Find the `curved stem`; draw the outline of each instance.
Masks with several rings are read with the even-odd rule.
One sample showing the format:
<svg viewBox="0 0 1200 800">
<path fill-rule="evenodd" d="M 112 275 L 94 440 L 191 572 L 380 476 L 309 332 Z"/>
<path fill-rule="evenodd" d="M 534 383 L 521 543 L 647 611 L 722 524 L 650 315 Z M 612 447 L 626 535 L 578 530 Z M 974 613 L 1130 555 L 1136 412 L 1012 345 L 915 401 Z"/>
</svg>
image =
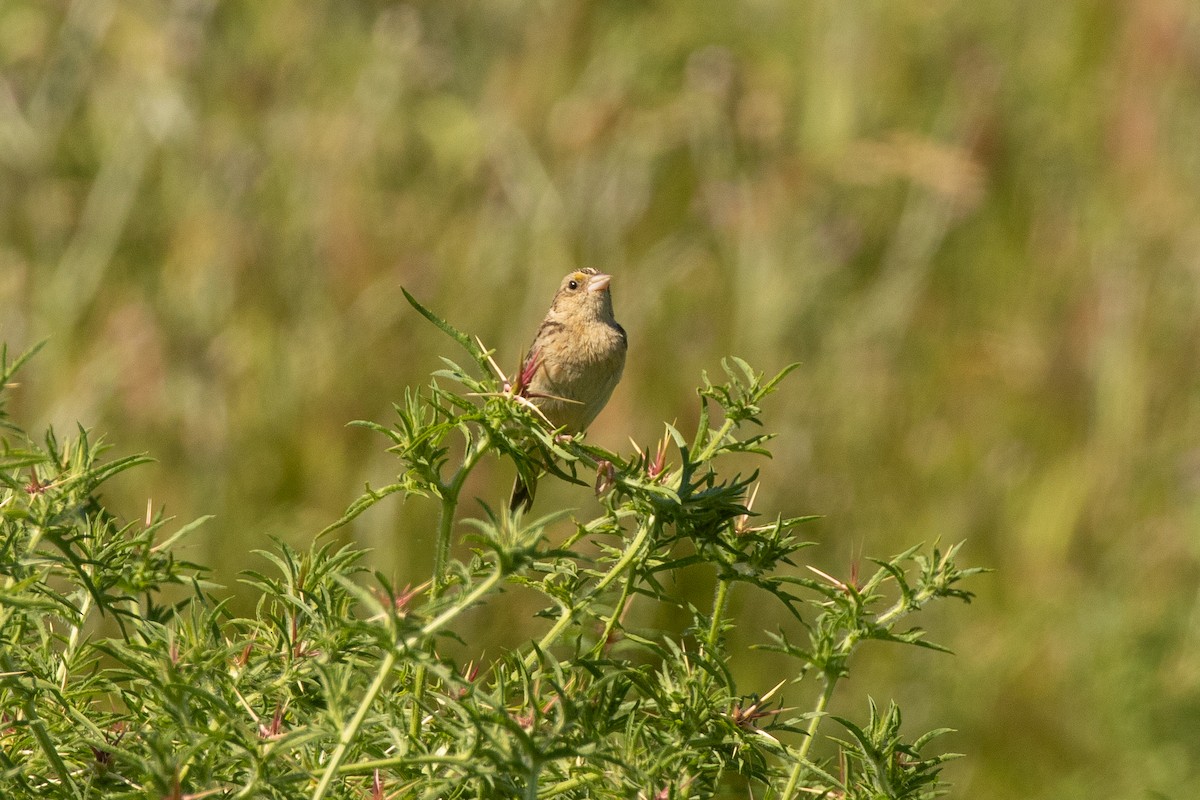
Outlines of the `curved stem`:
<svg viewBox="0 0 1200 800">
<path fill-rule="evenodd" d="M 651 515 L 647 519 L 622 556 L 600 582 L 594 587 L 592 594 L 601 592 L 617 579 L 620 575 L 638 556 L 653 529 L 657 528 L 657 521 L 655 516 Z"/>
<path fill-rule="evenodd" d="M 619 619 L 624 615 L 627 603 L 633 587 L 633 574 L 627 577 L 621 594 L 610 615 L 600 636 L 592 650 L 591 655 L 598 656 L 602 653 L 608 642 Z"/>
<path fill-rule="evenodd" d="M 322 800 L 328 791 L 341 766 L 350 745 L 363 725 L 372 705 L 390 676 L 399 656 L 411 650 L 471 606 L 491 590 L 503 576 L 503 570 L 498 566 L 491 574 L 444 612 L 428 622 L 416 633 L 397 643 L 386 652 L 381 660 L 375 677 L 365 693 L 349 723 L 341 731 L 338 742 L 332 753 L 318 785 L 312 796 L 312 800 Z"/>
<path fill-rule="evenodd" d="M 651 533 L 657 526 L 656 516 L 651 515 L 640 528 L 622 556 L 606 574 L 578 604 L 578 607 L 586 607 L 594 597 L 611 585 L 634 561 L 640 554 Z M 549 649 L 573 620 L 574 606 L 564 606 L 562 614 L 556 623 L 538 643 L 538 650 Z M 527 665 L 532 665 L 536 659 L 536 652 L 531 652 L 525 659 Z"/>
<path fill-rule="evenodd" d="M 703 450 L 695 458 L 695 463 L 702 463 L 711 459 L 723 441 L 736 425 L 731 419 L 726 418 L 721 427 L 713 437 L 709 439 Z"/>
<path fill-rule="evenodd" d="M 614 518 L 620 520 L 635 515 L 634 511 L 627 509 L 617 509 L 609 516 L 598 517 L 584 525 L 578 526 L 574 532 L 568 536 L 560 547 L 564 550 L 569 550 L 582 539 L 589 535 L 594 534 L 596 530 L 606 525 Z"/>
</svg>

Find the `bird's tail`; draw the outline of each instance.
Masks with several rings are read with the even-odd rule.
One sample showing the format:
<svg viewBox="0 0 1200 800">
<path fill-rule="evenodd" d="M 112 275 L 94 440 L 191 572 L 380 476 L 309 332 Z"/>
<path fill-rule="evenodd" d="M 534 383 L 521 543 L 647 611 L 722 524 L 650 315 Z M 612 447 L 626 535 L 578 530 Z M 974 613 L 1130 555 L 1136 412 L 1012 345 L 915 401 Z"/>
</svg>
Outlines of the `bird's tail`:
<svg viewBox="0 0 1200 800">
<path fill-rule="evenodd" d="M 527 512 L 532 506 L 536 489 L 536 479 L 526 483 L 519 473 L 515 479 L 511 494 L 510 503 L 510 510 L 515 511 L 519 510 Z"/>
</svg>

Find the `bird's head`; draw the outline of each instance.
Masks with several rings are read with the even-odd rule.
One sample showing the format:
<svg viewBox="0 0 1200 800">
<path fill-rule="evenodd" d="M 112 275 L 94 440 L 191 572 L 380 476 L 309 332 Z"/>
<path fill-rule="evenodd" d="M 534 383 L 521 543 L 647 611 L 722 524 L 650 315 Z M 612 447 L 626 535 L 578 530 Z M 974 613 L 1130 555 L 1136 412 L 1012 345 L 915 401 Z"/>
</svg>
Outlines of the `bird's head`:
<svg viewBox="0 0 1200 800">
<path fill-rule="evenodd" d="M 598 319 L 610 322 L 614 320 L 612 303 L 609 287 L 611 276 L 589 267 L 574 271 L 565 276 L 554 299 L 552 306 L 552 313 L 561 318 L 573 318 Z"/>
</svg>

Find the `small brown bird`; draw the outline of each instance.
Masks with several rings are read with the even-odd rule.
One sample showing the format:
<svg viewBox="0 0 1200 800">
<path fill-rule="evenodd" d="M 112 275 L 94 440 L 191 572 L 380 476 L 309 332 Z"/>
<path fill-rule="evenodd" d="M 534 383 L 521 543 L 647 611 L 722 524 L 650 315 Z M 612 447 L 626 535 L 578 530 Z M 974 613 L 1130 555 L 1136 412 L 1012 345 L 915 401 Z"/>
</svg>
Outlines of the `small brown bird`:
<svg viewBox="0 0 1200 800">
<path fill-rule="evenodd" d="M 622 374 L 627 350 L 627 338 L 624 329 L 615 321 L 609 286 L 612 277 L 589 267 L 567 274 L 563 280 L 525 358 L 523 373 L 531 373 L 525 394 L 555 427 L 568 434 L 582 433 L 605 406 Z M 509 507 L 528 509 L 532 504 L 536 483 L 527 485 L 518 474 Z"/>
</svg>

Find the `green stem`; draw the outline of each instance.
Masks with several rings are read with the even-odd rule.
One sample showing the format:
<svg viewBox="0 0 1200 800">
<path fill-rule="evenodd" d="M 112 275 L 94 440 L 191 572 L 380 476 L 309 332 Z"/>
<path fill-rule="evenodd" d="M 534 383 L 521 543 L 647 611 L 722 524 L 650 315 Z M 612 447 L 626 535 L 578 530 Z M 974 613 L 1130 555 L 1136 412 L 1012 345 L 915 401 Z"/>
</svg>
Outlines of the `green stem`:
<svg viewBox="0 0 1200 800">
<path fill-rule="evenodd" d="M 477 754 L 470 752 L 453 755 L 429 755 L 407 754 L 386 758 L 361 761 L 341 766 L 338 771 L 340 775 L 370 774 L 377 770 L 384 770 L 417 765 L 430 765 L 451 768 L 465 769 L 478 760 Z"/>
<path fill-rule="evenodd" d="M 595 657 L 601 655 L 608 642 L 619 619 L 623 616 L 628 599 L 633 587 L 634 577 L 631 573 L 627 578 L 619 598 L 598 640 L 592 650 L 591 655 Z"/>
<path fill-rule="evenodd" d="M 482 439 L 469 439 L 462 464 L 448 483 L 439 483 L 439 492 L 441 499 L 441 505 L 431 591 L 431 598 L 436 600 L 444 589 L 446 584 L 446 571 L 451 551 L 453 526 L 460 493 L 467 478 L 481 457 L 491 448 L 491 438 L 485 435 Z"/>
<path fill-rule="evenodd" d="M 824 676 L 825 687 L 819 699 L 806 731 L 806 735 L 797 753 L 796 762 L 781 796 L 782 800 L 788 800 L 795 796 L 799 782 L 805 774 L 808 754 L 815 740 L 817 731 L 839 679 L 838 675 L 827 672 Z M 906 602 L 903 598 L 876 619 L 876 625 L 887 626 L 893 624 L 907 613 L 923 606 L 934 593 L 928 591 L 923 591 L 913 596 L 912 602 Z M 858 641 L 856 632 L 851 632 L 838 646 L 838 650 L 845 659 L 853 652 Z"/>
<path fill-rule="evenodd" d="M 80 609 L 78 609 L 79 623 L 71 626 L 71 631 L 66 645 L 61 655 L 61 660 L 57 672 L 56 677 L 61 689 L 65 691 L 69 673 L 69 662 L 74 655 L 78 647 L 84 625 L 90 612 L 93 602 L 93 595 L 89 592 L 84 592 Z"/>
<path fill-rule="evenodd" d="M 620 576 L 623 572 L 640 554 L 642 547 L 648 539 L 650 534 L 657 526 L 656 516 L 651 515 L 641 527 L 621 558 L 605 576 L 594 588 L 591 594 L 596 594 L 604 590 Z"/>
<path fill-rule="evenodd" d="M 582 526 L 577 526 L 576 530 L 566 539 L 560 547 L 564 550 L 570 550 L 580 541 L 610 523 L 611 516 L 601 516 Z M 633 511 L 626 509 L 619 509 L 612 513 L 619 520 L 636 515 Z"/>
<path fill-rule="evenodd" d="M 710 438 L 704 448 L 695 459 L 695 463 L 702 463 L 711 459 L 724 440 L 736 425 L 733 421 L 727 418 L 714 436 Z"/>
<path fill-rule="evenodd" d="M 413 691 L 413 702 L 410 710 L 409 729 L 410 738 L 415 740 L 419 737 L 422 717 L 422 702 L 427 674 L 426 664 L 422 663 L 417 666 L 414 674 Z"/>
<path fill-rule="evenodd" d="M 399 654 L 396 648 L 392 648 L 384 655 L 376 675 L 349 724 L 343 728 L 329 762 L 313 795 L 313 800 L 320 800 L 325 796 L 350 745 L 360 729 L 372 705 L 392 671 Z"/>
<path fill-rule="evenodd" d="M 441 505 L 435 550 L 433 572 L 429 597 L 436 602 L 447 586 L 447 569 L 451 553 L 453 525 L 460 494 L 465 481 L 481 457 L 491 447 L 491 438 L 485 435 L 482 439 L 470 438 L 469 434 L 462 464 L 448 483 L 438 483 Z M 414 673 L 413 694 L 414 700 L 409 725 L 410 735 L 414 738 L 418 737 L 421 720 L 421 706 L 427 675 L 426 665 L 420 664 Z"/>
<path fill-rule="evenodd" d="M 474 604 L 491 590 L 503 578 L 503 571 L 498 565 L 495 571 L 441 614 L 428 622 L 416 633 L 399 642 L 384 654 L 375 677 L 365 693 L 353 717 L 340 733 L 338 743 L 332 753 L 319 783 L 311 800 L 322 800 L 336 777 L 350 745 L 363 725 L 372 705 L 390 676 L 399 656 L 408 652 Z"/>
<path fill-rule="evenodd" d="M 31 689 L 27 692 L 23 686 L 18 685 L 18 692 L 24 696 L 23 708 L 27 726 L 33 733 L 47 760 L 64 788 L 70 791 L 68 796 L 79 797 L 79 791 L 73 780 L 71 772 L 59 754 L 58 748 L 44 720 L 38 715 L 35 698 L 39 696 L 35 681 Z M 3 670 L 13 676 L 25 675 L 25 671 L 15 669 L 11 659 L 6 655 L 2 657 Z"/>
<path fill-rule="evenodd" d="M 795 796 L 799 782 L 804 775 L 807 765 L 807 755 L 815 739 L 820 722 L 824 715 L 838 681 L 838 676 L 832 676 L 827 673 L 825 677 L 825 687 L 818 701 L 807 729 L 804 739 L 799 748 L 794 766 L 781 796 L 781 800 L 788 800 Z"/>
<path fill-rule="evenodd" d="M 24 710 L 27 723 L 53 770 L 57 774 L 62 786 L 70 790 L 71 795 L 78 796 L 78 790 L 65 763 L 59 755 L 57 747 L 45 723 L 38 714 L 35 701 L 36 685 L 33 690 L 25 694 Z M 44 532 L 43 526 L 33 524 L 30 539 L 25 549 L 31 554 L 35 551 Z M 25 671 L 16 669 L 9 658 L 5 656 L 3 660 L 4 671 L 13 675 L 23 675 Z M 59 681 L 65 684 L 66 676 L 66 661 L 72 648 L 69 647 L 59 668 Z M 5 589 L 11 588 L 17 580 L 17 575 L 9 575 L 4 582 Z M 6 607 L 4 616 L 0 620 L 0 630 L 6 627 L 11 615 Z M 72 633 L 73 644 L 78 642 L 77 628 Z M 91 596 L 87 594 L 85 607 L 90 606 Z"/>
<path fill-rule="evenodd" d="M 643 524 L 621 557 L 608 572 L 579 603 L 578 607 L 586 607 L 592 599 L 614 582 L 639 556 L 652 531 L 657 527 L 656 517 L 651 515 Z M 556 623 L 538 643 L 538 649 L 544 651 L 554 644 L 573 619 L 575 607 L 563 607 L 563 612 Z M 525 660 L 526 666 L 532 666 L 536 659 L 536 651 L 530 653 Z"/>
<path fill-rule="evenodd" d="M 719 642 L 721 622 L 727 606 L 730 581 L 722 579 L 718 582 L 713 603 L 712 614 L 707 640 L 708 646 L 711 652 L 715 652 Z"/>
<path fill-rule="evenodd" d="M 919 609 L 934 596 L 933 590 L 922 590 L 912 596 L 911 602 L 906 602 L 904 598 L 900 599 L 889 609 L 874 620 L 877 625 L 890 625 L 906 614 Z"/>
<path fill-rule="evenodd" d="M 546 788 L 542 793 L 542 797 L 553 797 L 593 783 L 603 782 L 606 777 L 602 774 L 589 773 L 585 775 L 574 777 L 560 782 Z"/>
<path fill-rule="evenodd" d="M 838 681 L 838 676 L 825 673 L 825 688 L 818 702 L 798 752 L 797 760 L 781 798 L 791 798 L 794 794 L 798 781 L 803 777 L 807 755 L 815 739 L 817 730 Z M 892 625 L 901 617 L 913 610 L 918 609 L 932 596 L 932 592 L 921 592 L 914 596 L 913 600 L 910 604 L 902 598 L 876 619 L 875 624 L 882 626 Z M 851 631 L 837 647 L 845 659 L 853 652 L 858 642 L 858 631 Z"/>
<path fill-rule="evenodd" d="M 540 764 L 534 764 L 530 770 L 530 776 L 525 789 L 524 800 L 537 800 L 538 792 L 538 778 L 540 771 Z"/>
</svg>

